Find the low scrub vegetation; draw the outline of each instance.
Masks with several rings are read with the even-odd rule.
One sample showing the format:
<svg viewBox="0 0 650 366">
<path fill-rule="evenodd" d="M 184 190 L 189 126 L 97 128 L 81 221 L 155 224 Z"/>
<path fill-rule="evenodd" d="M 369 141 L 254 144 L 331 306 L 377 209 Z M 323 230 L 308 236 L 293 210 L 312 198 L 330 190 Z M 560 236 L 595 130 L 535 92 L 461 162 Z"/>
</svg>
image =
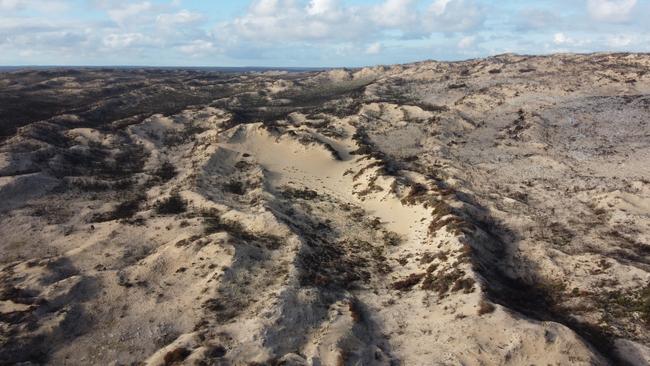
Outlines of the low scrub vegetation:
<svg viewBox="0 0 650 366">
<path fill-rule="evenodd" d="M 414 286 L 419 283 L 426 274 L 427 273 L 421 273 L 415 274 L 415 273 L 410 275 L 404 279 L 394 282 L 391 286 L 394 290 L 398 290 L 403 291 L 410 290 Z"/>
<path fill-rule="evenodd" d="M 282 192 L 282 196 L 288 199 L 296 199 L 313 200 L 318 197 L 318 193 L 315 191 L 307 188 L 299 189 L 294 188 L 290 187 L 284 187 Z"/>
<path fill-rule="evenodd" d="M 422 284 L 422 289 L 436 291 L 441 296 L 445 296 L 450 290 L 453 292 L 462 291 L 465 293 L 473 293 L 475 281 L 469 277 L 465 278 L 465 272 L 462 270 L 456 268 L 456 269 L 435 275 L 434 272 L 428 273 Z"/>
<path fill-rule="evenodd" d="M 93 216 L 93 222 L 101 222 L 115 220 L 131 219 L 138 211 L 142 202 L 147 198 L 143 195 L 139 194 L 135 196 L 130 198 L 129 198 L 118 204 L 114 206 L 113 210 L 107 213 L 100 214 Z"/>
<path fill-rule="evenodd" d="M 273 250 L 280 248 L 284 240 L 280 237 L 275 235 L 264 233 L 257 233 L 250 231 L 243 225 L 237 221 L 229 219 L 225 219 L 217 215 L 213 214 L 204 218 L 204 234 L 209 235 L 220 232 L 226 232 L 231 236 L 239 240 L 250 243 L 262 244 L 265 248 Z"/>
<path fill-rule="evenodd" d="M 172 194 L 168 197 L 163 199 L 156 202 L 155 206 L 155 210 L 158 214 L 165 215 L 171 215 L 183 213 L 187 210 L 187 203 L 177 192 Z"/>
<path fill-rule="evenodd" d="M 486 300 L 482 299 L 479 303 L 477 312 L 479 316 L 486 314 L 488 314 L 494 312 L 496 308 L 495 307 L 494 305 Z"/>
<path fill-rule="evenodd" d="M 154 171 L 154 176 L 160 179 L 160 181 L 165 182 L 169 181 L 177 175 L 177 173 L 176 169 L 173 164 L 167 161 L 164 161 L 159 168 Z"/>
<path fill-rule="evenodd" d="M 234 194 L 239 195 L 244 195 L 246 192 L 246 185 L 243 183 L 239 181 L 233 181 L 226 182 L 223 186 L 224 191 Z"/>
</svg>

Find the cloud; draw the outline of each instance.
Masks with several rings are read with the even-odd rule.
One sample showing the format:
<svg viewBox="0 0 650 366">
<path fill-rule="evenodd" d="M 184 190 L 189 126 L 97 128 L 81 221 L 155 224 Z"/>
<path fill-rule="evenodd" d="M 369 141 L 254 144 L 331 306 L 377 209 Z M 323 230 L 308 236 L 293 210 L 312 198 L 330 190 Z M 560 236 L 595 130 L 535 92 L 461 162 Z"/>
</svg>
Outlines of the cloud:
<svg viewBox="0 0 650 366">
<path fill-rule="evenodd" d="M 208 41 L 204 40 L 193 40 L 186 44 L 182 45 L 178 47 L 181 52 L 188 55 L 196 57 L 201 55 L 213 53 L 219 51 L 213 42 Z"/>
<path fill-rule="evenodd" d="M 306 4 L 292 0 L 256 0 L 251 4 L 246 13 L 229 21 L 220 23 L 215 29 L 214 33 L 222 41 L 227 43 L 240 42 L 266 43 L 271 42 L 307 42 L 353 40 L 363 38 L 362 34 L 367 24 L 363 13 L 353 7 L 340 7 L 337 2 L 329 0 L 314 0 Z"/>
<path fill-rule="evenodd" d="M 579 46 L 585 43 L 587 41 L 580 41 L 570 37 L 565 34 L 566 33 L 558 32 L 560 33 L 555 33 L 553 36 L 553 43 L 558 46 Z"/>
<path fill-rule="evenodd" d="M 335 49 L 343 49 L 339 46 L 344 43 L 355 43 L 357 49 L 370 44 L 365 50 L 367 54 L 378 54 L 381 50 L 380 44 L 392 37 L 404 40 L 418 40 L 425 39 L 438 32 L 443 33 L 473 32 L 479 29 L 484 21 L 483 9 L 476 0 L 383 0 L 364 5 L 352 5 L 336 0 L 254 0 L 242 15 L 220 23 L 212 31 L 214 41 L 223 46 L 227 52 L 237 52 L 237 48 L 264 48 L 276 45 L 289 46 L 302 49 L 311 48 L 321 49 L 326 45 Z"/>
<path fill-rule="evenodd" d="M 384 2 L 374 7 L 370 10 L 372 19 L 371 22 L 378 26 L 391 27 L 400 28 L 404 26 L 410 25 L 417 21 L 417 11 L 415 11 L 415 0 L 387 0 Z"/>
<path fill-rule="evenodd" d="M 573 41 L 563 33 L 556 33 L 555 35 L 554 33 L 553 42 L 557 45 L 562 45 L 566 44 L 573 43 Z"/>
<path fill-rule="evenodd" d="M 139 33 L 126 33 L 122 34 L 110 34 L 106 35 L 103 39 L 103 45 L 109 48 L 115 49 L 146 45 L 152 43 L 151 38 L 143 34 Z"/>
<path fill-rule="evenodd" d="M 587 0 L 587 6 L 588 12 L 592 19 L 599 21 L 617 23 L 628 21 L 633 10 L 637 4 L 637 0 Z"/>
<path fill-rule="evenodd" d="M 560 32 L 553 34 L 553 43 L 557 46 L 570 47 L 574 48 L 578 47 L 582 47 L 592 42 L 590 39 L 576 39 L 566 35 L 565 33 Z M 568 51 L 564 47 L 561 51 Z"/>
<path fill-rule="evenodd" d="M 0 17 L 0 44 L 18 49 L 50 48 L 64 49 L 75 47 L 83 47 L 89 36 L 89 31 L 81 24 L 73 23 L 69 23 L 54 19 L 50 20 L 28 17 Z M 8 52 L 4 48 L 0 54 Z"/>
<path fill-rule="evenodd" d="M 315 16 L 332 16 L 336 17 L 339 13 L 339 2 L 335 0 L 311 0 L 308 5 L 306 9 L 308 15 Z"/>
<path fill-rule="evenodd" d="M 14 13 L 27 10 L 38 13 L 48 14 L 61 12 L 70 9 L 70 2 L 62 0 L 0 0 L 0 11 L 7 13 Z"/>
<path fill-rule="evenodd" d="M 132 18 L 136 17 L 152 9 L 152 4 L 149 2 L 142 2 L 140 3 L 133 3 L 109 9 L 107 12 L 110 18 L 118 24 L 122 24 L 128 20 Z"/>
<path fill-rule="evenodd" d="M 140 64 L 154 62 L 169 64 L 191 61 L 200 64 L 234 64 L 297 65 L 361 65 L 371 60 L 383 63 L 398 63 L 425 58 L 454 59 L 483 56 L 509 50 L 531 54 L 558 51 L 650 51 L 650 25 L 642 17 L 650 11 L 648 0 L 563 0 L 500 2 L 485 0 L 246 0 L 235 6 L 232 2 L 194 2 L 179 0 L 0 0 L 0 63 L 97 63 Z"/>
<path fill-rule="evenodd" d="M 476 42 L 476 36 L 466 36 L 461 38 L 458 44 L 458 48 L 464 49 L 471 48 Z"/>
<path fill-rule="evenodd" d="M 376 42 L 371 44 L 366 48 L 365 53 L 371 55 L 376 55 L 380 53 L 381 53 L 383 47 L 382 46 L 380 42 Z"/>
<path fill-rule="evenodd" d="M 24 6 L 24 2 L 19 0 L 0 0 L 0 10 L 5 11 L 14 11 Z"/>
<path fill-rule="evenodd" d="M 634 40 L 633 37 L 626 35 L 615 35 L 607 37 L 606 43 L 609 47 L 616 48 L 616 49 L 628 46 L 633 43 Z"/>
<path fill-rule="evenodd" d="M 531 8 L 527 8 L 520 11 L 515 22 L 516 29 L 525 31 L 545 29 L 558 26 L 563 23 L 563 17 L 559 14 L 557 12 L 546 9 Z"/>
<path fill-rule="evenodd" d="M 435 0 L 431 5 L 429 9 L 431 12 L 438 16 L 443 15 L 447 7 L 447 5 L 452 1 L 450 0 Z"/>
<path fill-rule="evenodd" d="M 423 25 L 425 29 L 431 32 L 461 32 L 475 30 L 481 26 L 485 19 L 485 15 L 483 7 L 476 1 L 472 0 L 435 0 L 429 7 Z"/>
<path fill-rule="evenodd" d="M 205 21 L 205 17 L 201 14 L 196 12 L 192 12 L 187 10 L 182 10 L 173 14 L 166 13 L 157 15 L 155 22 L 159 28 L 168 29 L 177 29 L 197 25 Z"/>
</svg>

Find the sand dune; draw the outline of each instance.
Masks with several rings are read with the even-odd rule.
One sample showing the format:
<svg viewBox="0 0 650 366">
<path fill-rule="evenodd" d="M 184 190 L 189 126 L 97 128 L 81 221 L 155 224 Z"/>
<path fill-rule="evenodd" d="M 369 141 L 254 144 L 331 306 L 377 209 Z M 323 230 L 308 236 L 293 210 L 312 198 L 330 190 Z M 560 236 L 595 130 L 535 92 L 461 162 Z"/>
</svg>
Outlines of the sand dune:
<svg viewBox="0 0 650 366">
<path fill-rule="evenodd" d="M 323 73 L 230 75 L 179 72 L 172 76 L 182 85 L 205 83 L 206 87 L 174 91 L 166 78 L 143 70 L 151 95 L 133 90 L 129 104 L 88 95 L 92 107 L 78 106 L 35 121 L 12 119 L 16 130 L 3 139 L 0 151 L 1 270 L 0 309 L 0 364 L 105 365 L 417 365 L 644 364 L 648 362 L 648 236 L 650 232 L 647 103 L 649 57 L 642 55 L 559 56 L 530 58 L 509 55 L 454 64 L 428 62 L 383 68 L 327 71 Z M 16 94 L 35 82 L 62 76 L 55 72 L 10 73 Z M 65 84 L 84 98 L 89 80 L 124 71 L 85 71 Z M 603 79 L 609 65 L 626 63 L 613 78 Z M 164 92 L 173 102 L 157 104 Z"/>
</svg>

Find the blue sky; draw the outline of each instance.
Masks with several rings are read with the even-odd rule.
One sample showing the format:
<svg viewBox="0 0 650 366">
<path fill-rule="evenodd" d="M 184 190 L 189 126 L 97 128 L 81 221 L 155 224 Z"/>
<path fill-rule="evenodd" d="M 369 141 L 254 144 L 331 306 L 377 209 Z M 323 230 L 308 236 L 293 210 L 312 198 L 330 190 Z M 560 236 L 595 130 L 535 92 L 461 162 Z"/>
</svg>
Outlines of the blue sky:
<svg viewBox="0 0 650 366">
<path fill-rule="evenodd" d="M 544 54 L 560 52 L 650 51 L 650 0 L 501 0 L 254 0 L 250 1 L 146 0 L 0 0 L 0 65 L 140 65 L 163 66 L 356 66 L 401 63 L 430 59 L 459 60 L 510 52 L 526 54 Z"/>
</svg>

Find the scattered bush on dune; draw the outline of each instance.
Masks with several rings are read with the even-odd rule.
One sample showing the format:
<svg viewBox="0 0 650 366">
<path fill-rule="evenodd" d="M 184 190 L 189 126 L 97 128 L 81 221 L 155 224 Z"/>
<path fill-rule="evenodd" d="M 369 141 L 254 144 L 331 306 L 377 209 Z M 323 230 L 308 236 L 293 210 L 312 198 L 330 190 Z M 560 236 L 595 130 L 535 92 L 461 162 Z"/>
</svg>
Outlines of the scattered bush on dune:
<svg viewBox="0 0 650 366">
<path fill-rule="evenodd" d="M 126 199 L 122 202 L 114 206 L 112 210 L 108 212 L 104 213 L 96 214 L 92 217 L 91 222 L 104 222 L 114 220 L 125 220 L 130 219 L 139 211 L 141 203 L 146 200 L 146 196 L 142 194 L 138 194 Z"/>
<path fill-rule="evenodd" d="M 264 233 L 257 233 L 249 231 L 244 225 L 237 221 L 229 219 L 224 219 L 217 214 L 204 217 L 204 235 L 210 235 L 219 232 L 226 232 L 235 239 L 250 243 L 256 243 L 263 244 L 265 248 L 273 250 L 280 248 L 284 240 L 280 237 L 276 235 Z"/>
<path fill-rule="evenodd" d="M 284 198 L 291 199 L 296 199 L 313 200 L 317 198 L 319 194 L 315 191 L 307 188 L 302 189 L 298 189 L 290 187 L 283 187 L 283 191 L 281 193 Z"/>
<path fill-rule="evenodd" d="M 246 192 L 246 188 L 245 184 L 239 181 L 230 181 L 226 183 L 223 186 L 224 191 L 234 194 L 239 195 L 244 195 Z"/>
<path fill-rule="evenodd" d="M 146 198 L 144 195 L 138 195 L 133 198 L 125 201 L 115 206 L 115 207 L 112 213 L 113 215 L 113 219 L 117 219 L 130 218 L 138 212 L 140 205 Z"/>
<path fill-rule="evenodd" d="M 391 285 L 392 289 L 397 290 L 403 291 L 410 290 L 414 286 L 419 283 L 426 274 L 427 273 L 421 273 L 415 274 L 415 273 L 410 275 L 404 279 L 395 282 Z"/>
<path fill-rule="evenodd" d="M 386 245 L 391 246 L 397 246 L 401 244 L 404 240 L 404 239 L 401 235 L 391 231 L 388 231 L 384 233 L 384 241 Z"/>
<path fill-rule="evenodd" d="M 479 302 L 479 307 L 477 312 L 479 316 L 490 313 L 494 312 L 496 308 L 493 304 L 483 299 Z"/>
<path fill-rule="evenodd" d="M 164 359 L 164 365 L 169 366 L 180 363 L 186 359 L 191 353 L 191 351 L 183 347 L 179 347 L 165 354 Z"/>
<path fill-rule="evenodd" d="M 168 197 L 163 199 L 156 202 L 155 209 L 158 214 L 167 215 L 179 214 L 185 212 L 187 208 L 187 204 L 185 200 L 177 192 L 172 194 Z"/>
<path fill-rule="evenodd" d="M 436 291 L 440 296 L 444 296 L 451 290 L 452 292 L 463 291 L 463 293 L 470 293 L 474 291 L 474 287 L 475 281 L 470 278 L 464 278 L 465 272 L 459 269 L 453 269 L 451 271 L 434 275 L 433 272 L 428 273 L 422 284 L 422 289 Z"/>
<path fill-rule="evenodd" d="M 157 177 L 163 182 L 167 182 L 173 178 L 177 175 L 177 172 L 173 164 L 167 161 L 164 161 L 159 168 L 155 170 L 153 174 Z"/>
</svg>

